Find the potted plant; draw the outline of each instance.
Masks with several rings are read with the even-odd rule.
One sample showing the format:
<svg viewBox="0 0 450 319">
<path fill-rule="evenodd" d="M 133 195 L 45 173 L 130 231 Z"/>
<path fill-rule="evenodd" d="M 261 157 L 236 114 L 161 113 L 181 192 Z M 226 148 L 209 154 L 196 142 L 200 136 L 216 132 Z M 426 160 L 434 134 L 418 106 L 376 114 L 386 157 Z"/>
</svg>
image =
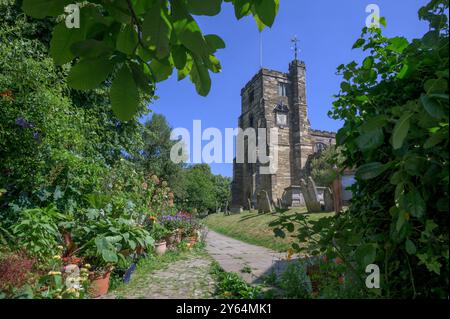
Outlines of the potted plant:
<svg viewBox="0 0 450 319">
<path fill-rule="evenodd" d="M 153 223 L 152 228 L 150 232 L 151 235 L 155 241 L 154 245 L 155 249 L 155 253 L 158 255 L 162 255 L 166 252 L 167 248 L 167 244 L 165 239 L 169 232 L 164 226 L 158 223 Z"/>
</svg>

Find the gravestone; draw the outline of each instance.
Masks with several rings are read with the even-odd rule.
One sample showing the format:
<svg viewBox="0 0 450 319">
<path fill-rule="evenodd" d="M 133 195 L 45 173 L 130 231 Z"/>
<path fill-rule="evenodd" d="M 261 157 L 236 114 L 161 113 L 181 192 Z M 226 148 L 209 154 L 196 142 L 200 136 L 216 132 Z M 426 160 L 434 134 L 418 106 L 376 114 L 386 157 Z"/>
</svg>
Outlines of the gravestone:
<svg viewBox="0 0 450 319">
<path fill-rule="evenodd" d="M 304 199 L 308 212 L 320 212 L 321 210 L 321 206 L 319 200 L 318 202 L 318 198 L 315 184 L 311 177 L 308 177 L 306 182 L 304 179 L 301 179 L 300 184 L 300 186 Z"/>
<path fill-rule="evenodd" d="M 258 193 L 257 200 L 258 212 L 261 213 L 271 213 L 273 212 L 273 208 L 267 192 L 263 190 Z"/>
<path fill-rule="evenodd" d="M 324 191 L 324 207 L 325 211 L 329 212 L 334 210 L 333 194 L 332 193 L 329 187 L 326 187 Z"/>
</svg>

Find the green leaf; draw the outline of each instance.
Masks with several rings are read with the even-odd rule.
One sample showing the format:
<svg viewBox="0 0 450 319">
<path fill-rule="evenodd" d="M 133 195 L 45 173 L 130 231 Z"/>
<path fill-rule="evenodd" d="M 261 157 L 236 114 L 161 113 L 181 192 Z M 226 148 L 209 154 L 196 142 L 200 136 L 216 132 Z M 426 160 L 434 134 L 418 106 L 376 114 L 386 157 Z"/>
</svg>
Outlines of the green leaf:
<svg viewBox="0 0 450 319">
<path fill-rule="evenodd" d="M 399 72 L 396 77 L 400 79 L 403 79 L 407 74 L 409 69 L 409 65 L 405 63 L 402 67 L 400 71 Z"/>
<path fill-rule="evenodd" d="M 364 244 L 357 248 L 356 252 L 355 250 L 355 255 L 356 259 L 362 267 L 366 267 L 367 265 L 371 264 L 375 261 L 376 257 L 376 252 L 377 248 L 376 244 Z"/>
<path fill-rule="evenodd" d="M 174 17 L 176 20 L 174 23 L 174 28 L 180 42 L 189 50 L 203 59 L 207 60 L 210 54 L 210 50 L 204 38 L 198 25 L 192 17 L 184 11 L 182 7 L 175 7 L 176 11 L 174 13 Z"/>
<path fill-rule="evenodd" d="M 135 83 L 146 93 L 151 94 L 153 94 L 153 88 L 154 90 L 153 83 L 151 73 L 148 65 L 144 63 L 136 63 L 134 62 L 130 64 L 130 65 Z"/>
<path fill-rule="evenodd" d="M 178 81 L 182 80 L 183 79 L 188 75 L 189 75 L 192 69 L 193 64 L 193 60 L 191 56 L 189 55 L 187 55 L 186 63 L 183 69 L 179 70 L 178 71 Z"/>
<path fill-rule="evenodd" d="M 250 13 L 251 5 L 251 1 L 249 0 L 234 0 L 234 7 L 235 15 L 238 20 L 247 15 Z"/>
<path fill-rule="evenodd" d="M 220 12 L 222 3 L 222 0 L 187 0 L 187 7 L 189 11 L 190 12 L 195 15 L 203 15 L 212 16 L 216 15 Z"/>
<path fill-rule="evenodd" d="M 75 28 L 69 29 L 66 27 L 64 21 L 55 27 L 52 34 L 52 38 L 50 42 L 50 53 L 56 65 L 62 65 L 71 61 L 75 57 L 71 50 L 72 45 L 77 42 L 84 40 L 84 33 L 82 28 L 78 29 Z"/>
<path fill-rule="evenodd" d="M 387 48 L 388 49 L 400 54 L 401 53 L 408 47 L 409 43 L 407 39 L 403 37 L 396 37 L 389 39 L 389 43 L 390 43 Z"/>
<path fill-rule="evenodd" d="M 105 262 L 113 263 L 117 263 L 118 261 L 118 257 L 116 253 L 114 251 L 106 249 L 103 249 L 102 252 L 102 258 L 103 258 Z"/>
<path fill-rule="evenodd" d="M 191 80 L 195 85 L 198 94 L 202 96 L 207 96 L 210 90 L 211 86 L 211 81 L 208 70 L 205 65 L 204 65 L 197 60 L 195 60 L 192 69 L 190 73 Z"/>
<path fill-rule="evenodd" d="M 258 0 L 255 4 L 255 10 L 259 18 L 266 26 L 271 27 L 273 24 L 279 8 L 279 0 Z"/>
<path fill-rule="evenodd" d="M 410 124 L 410 118 L 412 117 L 413 113 L 408 112 L 403 115 L 397 122 L 394 128 L 392 138 L 392 144 L 394 149 L 398 149 L 402 147 L 403 144 L 409 130 Z"/>
<path fill-rule="evenodd" d="M 64 7 L 72 1 L 62 0 L 24 0 L 22 6 L 22 10 L 27 14 L 35 18 L 41 19 L 47 16 L 56 16 L 64 13 Z"/>
<path fill-rule="evenodd" d="M 405 205 L 406 205 L 405 209 L 413 216 L 419 218 L 423 216 L 425 214 L 426 210 L 426 204 L 422 197 L 417 189 L 414 189 L 414 190 L 405 194 Z"/>
<path fill-rule="evenodd" d="M 355 141 L 360 149 L 363 151 L 367 151 L 372 150 L 378 147 L 384 143 L 384 134 L 382 129 L 375 129 L 361 134 Z"/>
<path fill-rule="evenodd" d="M 219 49 L 224 49 L 225 47 L 225 42 L 218 36 L 214 34 L 209 34 L 211 35 L 207 35 L 204 37 L 207 44 L 210 50 L 210 53 L 213 54 Z"/>
<path fill-rule="evenodd" d="M 359 48 L 364 45 L 365 41 L 363 38 L 359 38 L 354 44 L 352 48 L 353 49 Z"/>
<path fill-rule="evenodd" d="M 133 54 L 137 46 L 138 42 L 138 35 L 134 27 L 134 25 L 128 24 L 126 24 L 121 30 L 118 35 L 117 37 L 116 46 L 117 50 L 126 54 L 129 55 Z"/>
<path fill-rule="evenodd" d="M 168 79 L 173 72 L 173 68 L 170 64 L 170 63 L 167 59 L 161 60 L 155 59 L 150 63 L 150 68 L 155 78 L 156 82 L 160 82 L 165 80 Z"/>
<path fill-rule="evenodd" d="M 441 93 L 441 94 L 446 92 L 448 88 L 448 81 L 442 78 L 438 78 L 440 79 L 430 79 L 425 82 L 424 87 L 425 91 L 429 94 L 433 94 L 433 93 L 437 94 Z"/>
<path fill-rule="evenodd" d="M 407 239 L 405 243 L 405 247 L 406 251 L 408 254 L 413 255 L 415 254 L 417 250 L 416 251 L 416 247 L 413 242 L 409 239 Z"/>
<path fill-rule="evenodd" d="M 254 15 L 253 17 L 257 25 L 259 32 L 262 32 L 264 30 L 265 26 L 265 25 L 261 20 L 258 15 Z"/>
<path fill-rule="evenodd" d="M 102 82 L 106 80 L 108 76 L 112 71 L 114 64 L 109 58 L 104 56 L 105 57 L 101 57 L 93 59 L 86 59 L 82 60 L 74 66 L 70 70 L 67 80 L 68 85 L 74 89 L 83 90 L 93 89 L 99 86 Z"/>
<path fill-rule="evenodd" d="M 143 38 L 145 42 L 149 44 L 151 48 L 156 50 L 156 56 L 160 59 L 166 57 L 169 53 L 170 50 L 169 43 L 172 30 L 172 25 L 169 20 L 167 14 L 166 9 L 157 3 L 147 13 L 144 19 L 143 26 Z"/>
<path fill-rule="evenodd" d="M 127 0 L 116 0 L 112 1 L 102 1 L 102 5 L 116 21 L 118 21 L 122 23 L 130 23 L 131 21 L 131 15 L 129 11 L 128 6 Z"/>
<path fill-rule="evenodd" d="M 140 100 L 139 95 L 138 89 L 134 80 L 132 73 L 129 68 L 125 63 L 116 76 L 112 84 L 110 91 L 110 97 L 113 111 L 120 120 L 125 121 L 132 119 L 136 113 L 138 109 Z"/>
<path fill-rule="evenodd" d="M 434 118 L 439 119 L 440 119 L 445 116 L 445 113 L 442 106 L 437 102 L 433 99 L 429 97 L 426 95 L 422 95 L 420 99 L 421 103 L 428 114 Z"/>
<path fill-rule="evenodd" d="M 390 167 L 388 164 L 384 164 L 377 162 L 371 162 L 373 163 L 368 163 L 360 166 L 357 170 L 356 173 L 356 177 L 365 180 L 372 179 L 378 176 L 388 169 Z"/>
<path fill-rule="evenodd" d="M 342 91 L 345 92 L 350 92 L 352 90 L 351 85 L 347 82 L 342 82 L 340 85 Z"/>
<path fill-rule="evenodd" d="M 273 230 L 275 237 L 285 238 L 286 235 L 285 234 L 280 228 L 276 228 Z"/>
<path fill-rule="evenodd" d="M 369 56 L 365 58 L 363 62 L 363 68 L 367 70 L 372 68 L 374 62 L 374 58 L 371 56 Z"/>
<path fill-rule="evenodd" d="M 435 146 L 445 139 L 445 136 L 441 134 L 433 134 L 427 139 L 423 146 L 426 150 L 427 149 L 431 148 Z"/>
<path fill-rule="evenodd" d="M 439 39 L 439 31 L 435 30 L 434 30 L 426 33 L 422 38 L 423 45 L 428 48 L 434 47 L 434 46 L 438 45 Z"/>
<path fill-rule="evenodd" d="M 289 223 L 285 225 L 287 230 L 290 232 L 293 232 L 295 228 L 294 229 L 294 225 L 293 223 Z"/>
<path fill-rule="evenodd" d="M 171 53 L 173 61 L 175 66 L 178 70 L 182 70 L 185 66 L 187 61 L 187 54 L 186 50 L 183 46 L 177 45 L 179 46 L 174 46 L 172 49 L 172 53 Z"/>
<path fill-rule="evenodd" d="M 77 42 L 70 46 L 71 52 L 75 55 L 80 57 L 89 58 L 95 58 L 101 55 L 103 55 L 112 51 L 112 49 L 106 42 L 93 39 L 88 39 L 88 40 Z"/>
</svg>

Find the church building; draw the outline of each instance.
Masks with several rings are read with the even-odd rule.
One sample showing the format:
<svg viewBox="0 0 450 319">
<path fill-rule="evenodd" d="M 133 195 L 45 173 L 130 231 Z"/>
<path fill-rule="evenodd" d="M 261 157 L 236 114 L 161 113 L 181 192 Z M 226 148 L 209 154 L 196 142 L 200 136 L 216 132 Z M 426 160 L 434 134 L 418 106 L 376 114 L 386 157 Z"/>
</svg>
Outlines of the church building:
<svg viewBox="0 0 450 319">
<path fill-rule="evenodd" d="M 240 116 L 238 120 L 238 126 L 243 130 L 251 128 L 278 128 L 278 168 L 274 174 L 260 174 L 261 162 L 249 163 L 246 158 L 242 164 L 234 161 L 233 168 L 232 197 L 231 209 L 258 207 L 258 200 L 262 193 L 268 198 L 272 205 L 279 207 L 301 207 L 305 205 L 300 189 L 300 180 L 309 156 L 335 143 L 335 133 L 331 132 L 312 129 L 308 117 L 308 109 L 306 95 L 306 64 L 296 58 L 289 65 L 289 73 L 265 69 L 261 69 L 241 90 L 242 107 Z M 267 150 L 270 145 L 270 139 L 268 135 L 267 140 Z M 258 153 L 263 149 L 259 144 Z"/>
</svg>

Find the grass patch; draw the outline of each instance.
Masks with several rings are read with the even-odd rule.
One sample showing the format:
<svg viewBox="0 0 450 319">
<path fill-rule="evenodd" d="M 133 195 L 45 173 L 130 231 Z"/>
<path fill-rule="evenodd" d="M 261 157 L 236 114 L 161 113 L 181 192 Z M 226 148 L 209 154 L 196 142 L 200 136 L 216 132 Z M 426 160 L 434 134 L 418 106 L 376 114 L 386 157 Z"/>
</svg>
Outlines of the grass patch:
<svg viewBox="0 0 450 319">
<path fill-rule="evenodd" d="M 273 230 L 268 224 L 283 215 L 293 215 L 299 213 L 307 215 L 309 220 L 317 220 L 324 217 L 332 216 L 334 212 L 316 213 L 309 214 L 304 210 L 290 210 L 282 213 L 278 212 L 267 214 L 260 214 L 256 212 L 244 212 L 240 214 L 226 215 L 222 213 L 211 214 L 203 220 L 208 227 L 213 230 L 224 235 L 252 244 L 265 247 L 276 251 L 283 252 L 287 251 L 291 246 L 293 239 L 289 234 L 284 238 L 279 238 L 274 236 Z"/>
</svg>

